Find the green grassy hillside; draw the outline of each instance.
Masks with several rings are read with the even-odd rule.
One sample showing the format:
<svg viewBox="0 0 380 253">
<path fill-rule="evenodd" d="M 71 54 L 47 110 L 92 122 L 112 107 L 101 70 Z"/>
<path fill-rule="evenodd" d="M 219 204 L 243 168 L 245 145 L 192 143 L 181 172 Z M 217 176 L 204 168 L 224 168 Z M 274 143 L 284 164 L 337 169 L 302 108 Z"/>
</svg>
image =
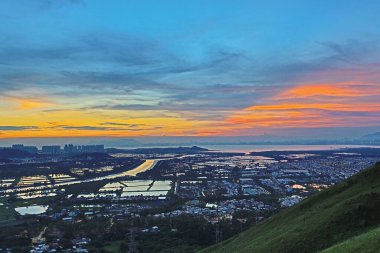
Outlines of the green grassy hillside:
<svg viewBox="0 0 380 253">
<path fill-rule="evenodd" d="M 285 252 L 318 252 L 331 247 L 336 244 L 343 242 L 350 238 L 360 235 L 378 227 L 380 224 L 380 163 L 364 171 L 339 184 L 312 196 L 297 205 L 282 211 L 270 218 L 237 236 L 210 248 L 205 249 L 201 252 L 232 252 L 236 253 Z"/>
<path fill-rule="evenodd" d="M 380 227 L 372 230 L 359 236 L 351 238 L 347 240 L 332 247 L 322 251 L 321 253 L 358 253 L 356 252 L 366 253 L 379 252 L 380 250 Z"/>
</svg>

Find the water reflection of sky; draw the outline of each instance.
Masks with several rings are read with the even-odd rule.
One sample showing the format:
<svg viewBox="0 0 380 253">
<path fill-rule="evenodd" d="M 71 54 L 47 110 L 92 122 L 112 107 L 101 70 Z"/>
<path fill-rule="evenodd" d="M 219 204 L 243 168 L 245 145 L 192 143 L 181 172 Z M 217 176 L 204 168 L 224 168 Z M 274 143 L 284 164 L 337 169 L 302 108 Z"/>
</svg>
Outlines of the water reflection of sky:
<svg viewBox="0 0 380 253">
<path fill-rule="evenodd" d="M 15 211 L 21 215 L 36 215 L 45 213 L 47 211 L 48 207 L 47 205 L 31 205 L 33 206 L 19 207 L 15 208 Z"/>
</svg>

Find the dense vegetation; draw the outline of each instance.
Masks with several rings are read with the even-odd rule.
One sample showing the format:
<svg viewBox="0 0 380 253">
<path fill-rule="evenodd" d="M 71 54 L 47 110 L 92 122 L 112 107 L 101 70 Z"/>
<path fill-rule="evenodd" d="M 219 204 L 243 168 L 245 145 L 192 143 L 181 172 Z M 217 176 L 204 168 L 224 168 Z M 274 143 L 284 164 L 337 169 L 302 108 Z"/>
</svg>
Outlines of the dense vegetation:
<svg viewBox="0 0 380 253">
<path fill-rule="evenodd" d="M 0 148 L 0 159 L 18 158 L 26 158 L 37 157 L 40 155 L 34 154 L 33 154 L 26 152 L 14 149 L 8 148 Z"/>
<path fill-rule="evenodd" d="M 335 186 L 321 192 L 303 201 L 294 207 L 284 210 L 258 225 L 253 227 L 237 236 L 218 245 L 206 249 L 201 252 L 235 252 L 239 253 L 248 252 L 316 252 L 333 247 L 325 252 L 358 252 L 354 250 L 360 243 L 365 248 L 359 252 L 375 252 L 377 251 L 365 251 L 365 249 L 376 248 L 373 244 L 380 239 L 379 230 L 372 230 L 380 227 L 380 162 L 373 167 L 366 170 Z M 345 251 L 345 248 L 354 249 Z"/>
<path fill-rule="evenodd" d="M 144 253 L 144 252 L 187 253 L 196 252 L 203 248 L 213 244 L 215 241 L 215 226 L 200 217 L 181 215 L 183 216 L 168 218 L 156 218 L 150 217 L 139 220 L 134 219 L 134 226 L 141 227 L 146 227 L 159 226 L 160 233 L 145 233 L 137 232 L 135 240 L 138 251 Z M 94 236 L 92 252 L 102 252 L 111 253 L 126 252 L 129 246 L 130 241 L 129 232 L 130 225 L 127 220 L 116 224 L 108 231 L 97 238 Z M 246 229 L 246 227 L 253 224 L 254 220 L 251 214 L 242 214 L 244 218 L 249 217 L 246 224 L 241 224 L 234 217 L 233 222 L 227 221 L 222 221 L 221 229 L 224 238 L 228 238 L 242 230 Z"/>
</svg>

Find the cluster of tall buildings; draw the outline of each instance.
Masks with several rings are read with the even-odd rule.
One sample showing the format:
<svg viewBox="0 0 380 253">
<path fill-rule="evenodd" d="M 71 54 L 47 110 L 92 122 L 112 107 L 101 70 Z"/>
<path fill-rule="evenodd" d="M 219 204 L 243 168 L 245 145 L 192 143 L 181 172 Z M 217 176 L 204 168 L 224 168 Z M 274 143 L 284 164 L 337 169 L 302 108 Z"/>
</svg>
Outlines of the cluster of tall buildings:
<svg viewBox="0 0 380 253">
<path fill-rule="evenodd" d="M 16 144 L 12 146 L 12 149 L 20 150 L 21 151 L 30 153 L 34 154 L 39 152 L 37 151 L 39 151 L 37 147 L 33 146 L 25 146 L 22 144 Z"/>
<path fill-rule="evenodd" d="M 103 153 L 104 151 L 104 145 L 79 145 L 67 144 L 69 145 L 65 145 L 63 150 L 65 154 L 66 153 Z"/>
<path fill-rule="evenodd" d="M 25 146 L 22 144 L 16 144 L 12 146 L 12 149 L 14 149 L 30 153 L 54 154 L 65 154 L 86 153 L 101 153 L 105 152 L 104 145 L 77 145 L 69 144 L 65 145 L 62 150 L 61 145 L 58 145 L 42 146 L 41 150 L 40 150 L 35 146 Z"/>
</svg>

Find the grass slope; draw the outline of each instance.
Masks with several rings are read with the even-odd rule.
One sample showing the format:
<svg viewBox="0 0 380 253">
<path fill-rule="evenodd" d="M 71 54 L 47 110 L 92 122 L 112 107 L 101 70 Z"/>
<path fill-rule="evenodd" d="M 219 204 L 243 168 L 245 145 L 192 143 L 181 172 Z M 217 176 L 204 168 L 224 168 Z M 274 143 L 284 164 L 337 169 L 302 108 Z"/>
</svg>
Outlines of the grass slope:
<svg viewBox="0 0 380 253">
<path fill-rule="evenodd" d="M 321 253 L 358 253 L 356 252 L 366 253 L 379 252 L 380 250 L 380 227 L 379 227 L 361 235 L 347 240 L 332 247 L 322 251 Z"/>
<path fill-rule="evenodd" d="M 339 184 L 312 196 L 306 199 L 297 205 L 282 211 L 263 222 L 237 236 L 219 244 L 206 249 L 200 252 L 217 252 L 252 253 L 269 252 L 273 253 L 278 252 L 318 252 L 350 238 L 366 232 L 380 225 L 380 162 L 374 166 L 361 172 L 347 180 Z"/>
</svg>

